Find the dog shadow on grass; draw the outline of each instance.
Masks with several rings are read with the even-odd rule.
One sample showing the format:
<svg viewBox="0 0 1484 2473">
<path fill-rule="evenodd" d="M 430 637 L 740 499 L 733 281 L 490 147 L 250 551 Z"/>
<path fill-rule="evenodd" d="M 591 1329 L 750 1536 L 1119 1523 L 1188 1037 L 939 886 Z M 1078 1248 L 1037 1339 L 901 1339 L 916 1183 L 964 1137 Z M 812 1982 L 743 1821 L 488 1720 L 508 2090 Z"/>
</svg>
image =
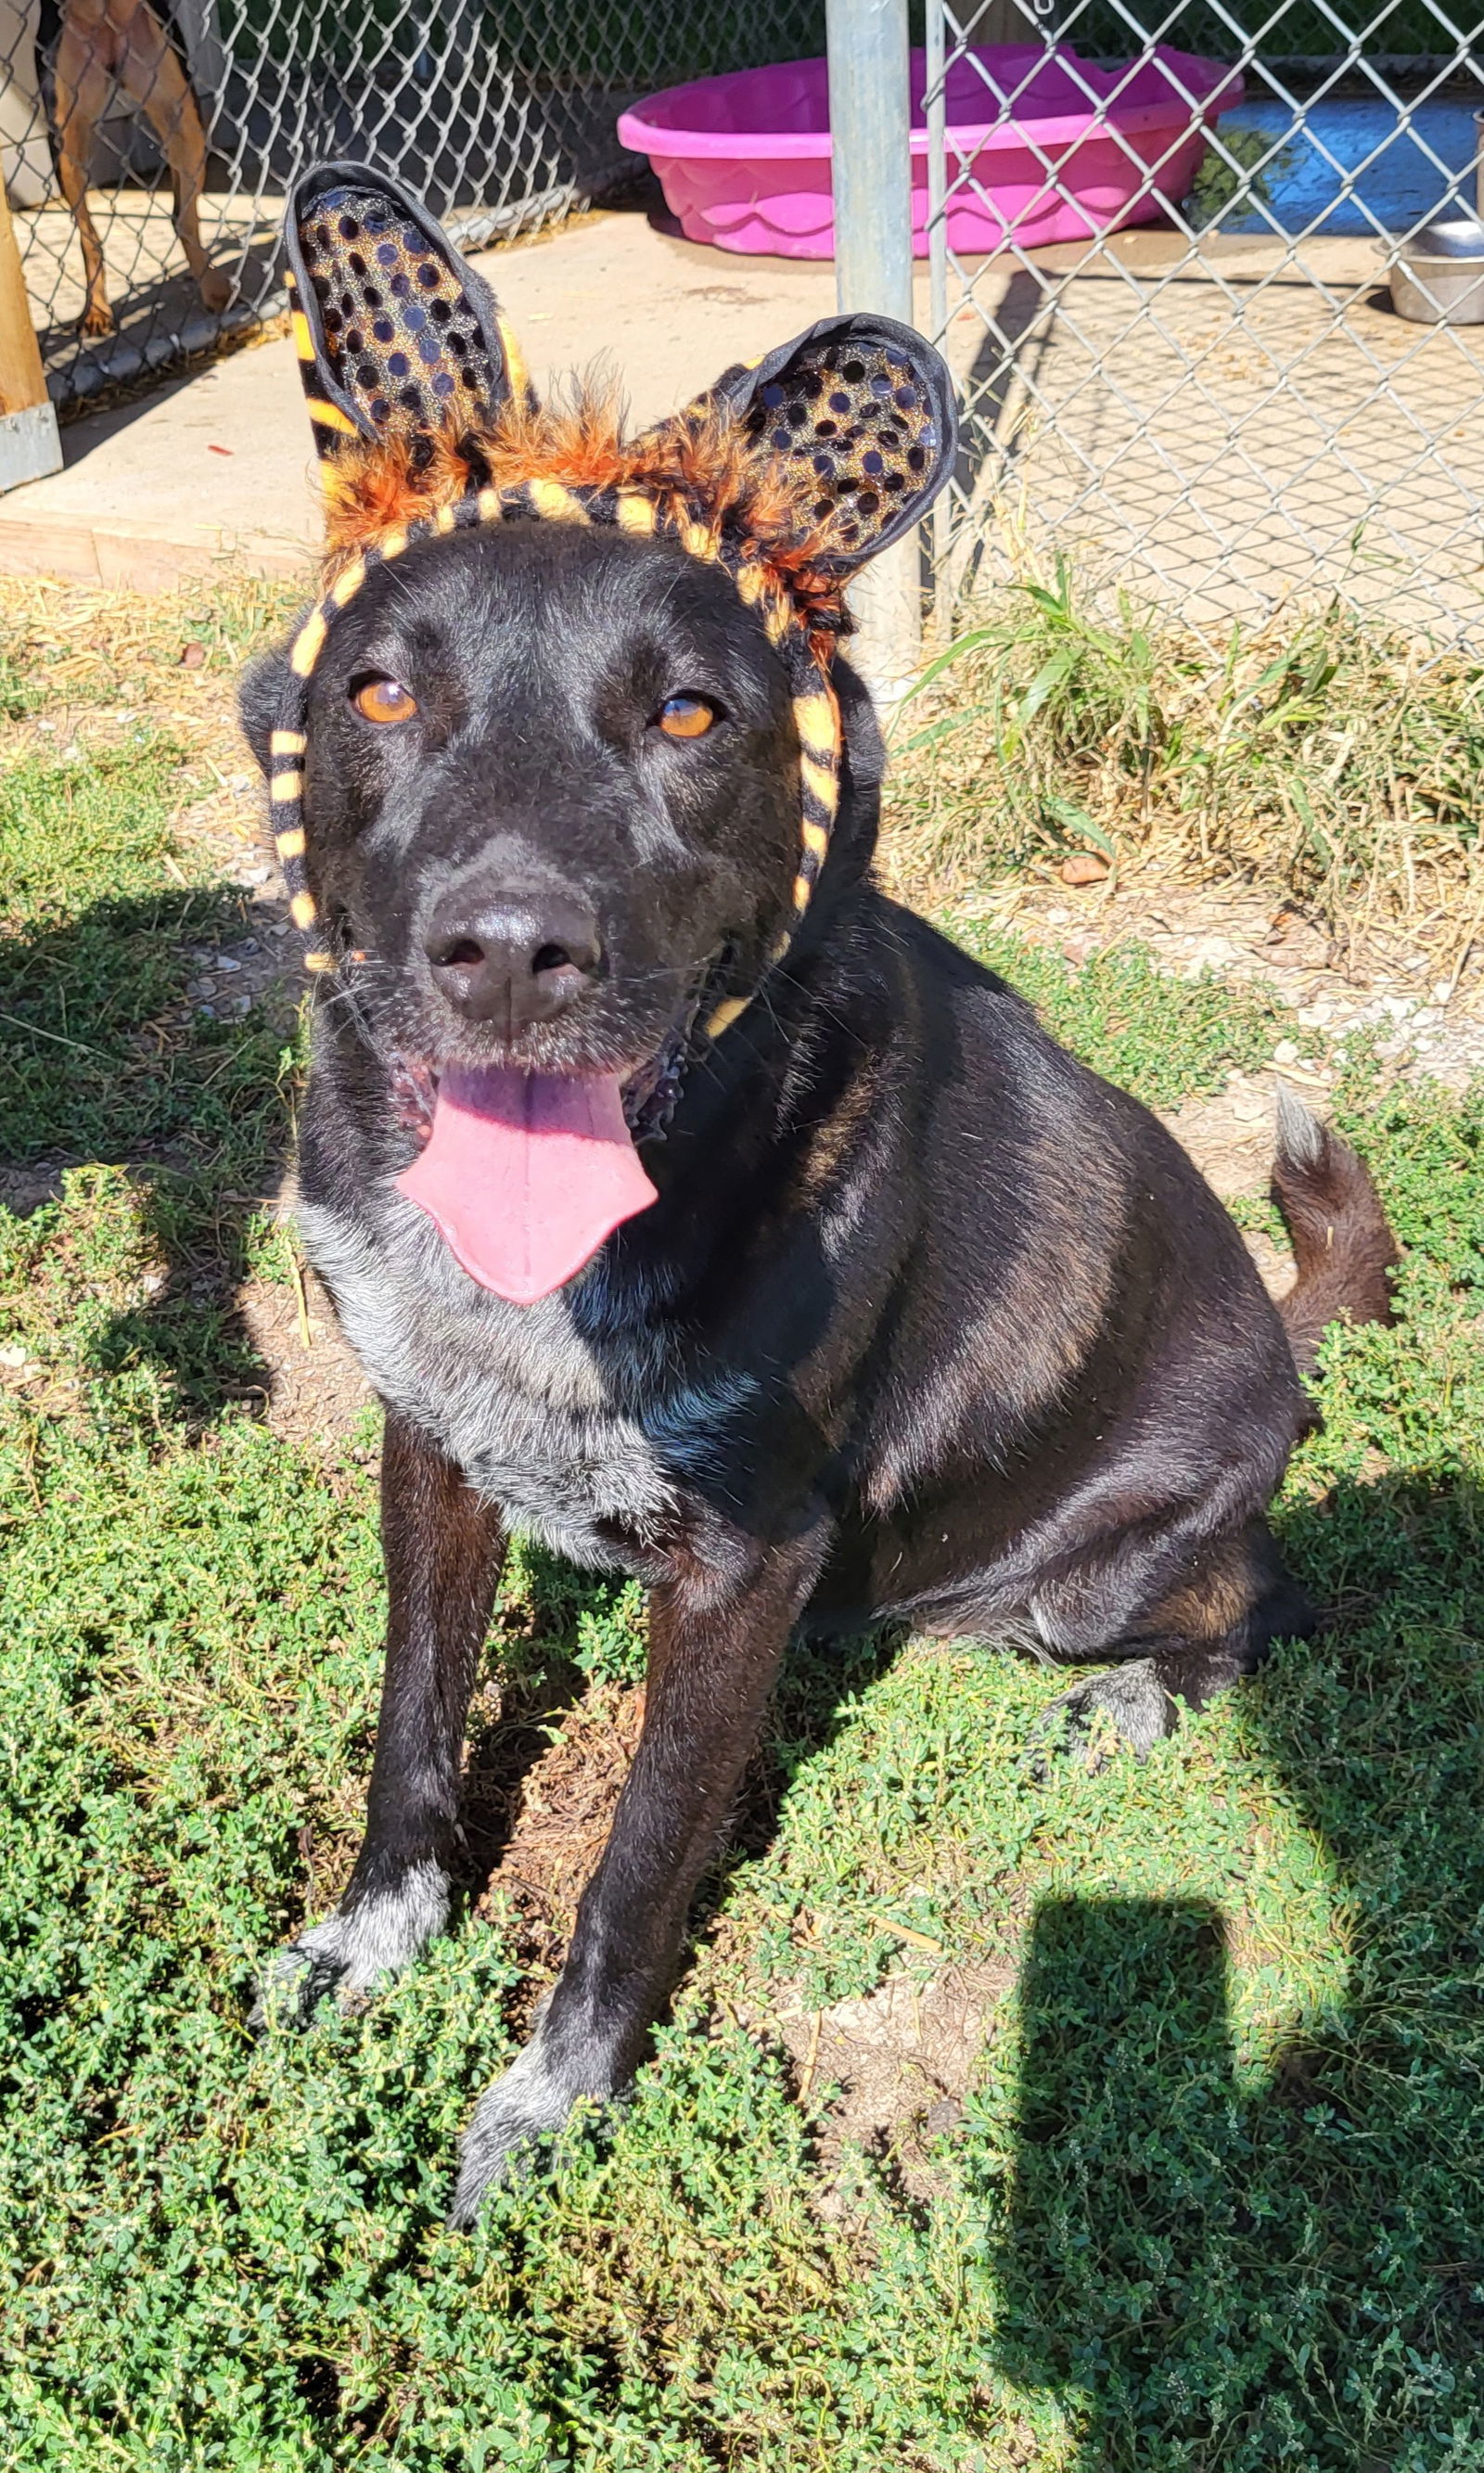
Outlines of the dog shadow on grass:
<svg viewBox="0 0 1484 2473">
<path fill-rule="evenodd" d="M 1484 1593 L 1484 1519 L 1473 1492 L 1391 1480 L 1350 1487 L 1287 1518 L 1287 1551 L 1317 1592 L 1337 1580 L 1344 1595 L 1324 1639 L 1280 1654 L 1247 1694 L 1242 1722 L 1257 1761 L 1348 1892 L 1349 1981 L 1342 2003 L 1316 2002 L 1282 2050 L 1240 2070 L 1226 1919 L 1205 1897 L 1050 1898 L 1034 1916 L 1019 1990 L 1019 2063 L 1010 2179 L 982 2193 L 998 2227 L 989 2263 L 997 2293 L 993 2359 L 1018 2389 L 1055 2395 L 1079 2436 L 1076 2473 L 1300 2465 L 1335 2473 L 1428 2473 L 1484 2462 L 1484 1979 L 1479 1650 L 1469 1622 Z"/>
<path fill-rule="evenodd" d="M 298 990 L 282 977 L 274 909 L 240 889 L 215 883 L 96 900 L 81 911 L 0 942 L 0 1199 L 22 1217 L 60 1200 L 60 1217 L 33 1265 L 53 1326 L 70 1324 L 61 1344 L 84 1379 L 145 1377 L 153 1417 L 200 1427 L 233 1403 L 263 1404 L 263 1371 L 238 1296 L 264 1242 L 290 1133 Z M 213 1005 L 195 993 L 210 977 Z"/>
</svg>

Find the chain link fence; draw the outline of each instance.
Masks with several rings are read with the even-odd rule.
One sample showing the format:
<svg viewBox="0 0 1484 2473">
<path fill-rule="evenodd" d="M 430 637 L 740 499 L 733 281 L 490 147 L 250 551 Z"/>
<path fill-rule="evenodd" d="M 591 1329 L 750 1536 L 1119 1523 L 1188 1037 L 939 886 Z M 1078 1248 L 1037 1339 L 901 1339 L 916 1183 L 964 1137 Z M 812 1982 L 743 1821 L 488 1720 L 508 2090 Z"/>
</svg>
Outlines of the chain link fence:
<svg viewBox="0 0 1484 2473">
<path fill-rule="evenodd" d="M 1477 636 L 1484 580 L 1484 324 L 1409 324 L 1392 308 L 1387 267 L 1442 209 L 1472 206 L 1484 67 L 1441 0 L 925 0 L 916 69 L 922 125 L 917 174 L 931 271 L 931 324 L 961 380 L 965 457 L 935 516 L 935 574 L 944 613 L 977 575 L 1013 568 L 1022 541 L 1071 550 L 1100 577 L 1158 594 L 1213 636 L 1299 590 L 1332 589 L 1440 641 Z M 181 358 L 279 306 L 276 239 L 283 189 L 303 162 L 332 153 L 374 160 L 427 196 L 467 247 L 539 228 L 635 175 L 613 132 L 626 106 L 669 82 L 820 52 L 824 0 L 0 0 L 0 156 L 53 397 L 62 405 Z M 1422 306 L 1443 306 L 1437 272 L 1420 268 Z"/>
<path fill-rule="evenodd" d="M 305 161 L 335 155 L 373 161 L 425 196 L 468 248 L 540 228 L 633 178 L 640 163 L 617 145 L 614 122 L 629 104 L 666 83 L 822 49 L 823 0 L 0 0 L 0 158 L 53 399 L 63 405 L 154 368 L 163 369 L 281 305 L 276 243 L 283 190 Z"/>
<path fill-rule="evenodd" d="M 1484 324 L 1408 322 L 1393 308 L 1388 271 L 1435 219 L 1472 213 L 1484 76 L 1467 26 L 1436 0 L 1181 0 L 1165 12 L 1118 0 L 992 0 L 975 12 L 928 0 L 919 212 L 927 223 L 933 324 L 964 391 L 965 457 L 936 515 L 935 564 L 942 615 L 975 576 L 1013 572 L 1024 548 L 1075 552 L 1083 571 L 1175 608 L 1213 642 L 1295 595 L 1333 592 L 1434 643 L 1478 641 L 1484 628 Z M 1412 302 L 1426 319 L 1471 292 L 1468 270 L 1422 261 Z M 1484 315 L 1484 285 L 1462 303 Z"/>
</svg>

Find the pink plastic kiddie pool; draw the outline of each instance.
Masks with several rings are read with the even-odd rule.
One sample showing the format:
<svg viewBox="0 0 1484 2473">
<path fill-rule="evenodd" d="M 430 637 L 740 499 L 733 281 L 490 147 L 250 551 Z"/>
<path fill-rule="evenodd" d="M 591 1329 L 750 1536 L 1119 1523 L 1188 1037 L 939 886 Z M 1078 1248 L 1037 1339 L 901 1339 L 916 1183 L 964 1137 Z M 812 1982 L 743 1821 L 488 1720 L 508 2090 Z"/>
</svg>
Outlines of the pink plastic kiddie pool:
<svg viewBox="0 0 1484 2473">
<path fill-rule="evenodd" d="M 984 49 L 954 63 L 945 84 L 950 195 L 946 214 L 948 244 L 961 254 L 993 252 L 1012 235 L 1020 247 L 1083 239 L 1118 227 L 1154 220 L 1187 193 L 1205 149 L 1207 128 L 1243 97 L 1242 77 L 1216 62 L 1160 45 L 1135 71 L 1098 68 L 1065 47 L 1007 46 Z M 834 253 L 826 62 L 817 59 L 705 80 L 665 90 L 624 113 L 617 125 L 622 143 L 649 156 L 685 236 L 735 252 L 819 259 Z M 913 52 L 914 252 L 926 254 L 927 137 L 923 117 L 924 55 Z M 973 185 L 954 185 L 964 157 L 971 157 Z"/>
</svg>

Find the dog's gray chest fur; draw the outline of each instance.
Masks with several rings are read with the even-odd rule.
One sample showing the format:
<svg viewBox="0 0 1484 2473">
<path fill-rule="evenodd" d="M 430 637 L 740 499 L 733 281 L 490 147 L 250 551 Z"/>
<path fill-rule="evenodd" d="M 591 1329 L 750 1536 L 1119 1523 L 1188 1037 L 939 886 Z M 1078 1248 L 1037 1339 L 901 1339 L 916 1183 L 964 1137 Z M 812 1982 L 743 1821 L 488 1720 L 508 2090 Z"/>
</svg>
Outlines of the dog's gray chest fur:
<svg viewBox="0 0 1484 2473">
<path fill-rule="evenodd" d="M 713 1448 L 718 1420 L 746 1385 L 687 1381 L 669 1346 L 643 1327 L 594 1336 L 564 1291 L 527 1308 L 513 1307 L 479 1287 L 460 1270 L 428 1219 L 402 1197 L 385 1192 L 353 1218 L 317 1204 L 301 1203 L 299 1219 L 307 1254 L 334 1296 L 345 1332 L 371 1382 L 386 1401 L 432 1434 L 479 1492 L 502 1507 L 510 1524 L 590 1568 L 639 1568 L 677 1505 L 677 1478 Z M 625 1554 L 598 1526 L 614 1523 L 636 1541 L 637 1555 Z"/>
</svg>

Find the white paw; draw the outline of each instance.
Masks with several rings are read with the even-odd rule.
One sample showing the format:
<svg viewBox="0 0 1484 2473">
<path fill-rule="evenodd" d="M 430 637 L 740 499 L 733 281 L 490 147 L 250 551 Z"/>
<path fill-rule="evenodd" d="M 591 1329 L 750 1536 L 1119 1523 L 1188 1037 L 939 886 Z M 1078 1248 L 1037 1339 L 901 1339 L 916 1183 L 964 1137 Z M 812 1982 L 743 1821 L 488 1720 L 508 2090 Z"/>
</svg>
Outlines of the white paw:
<svg viewBox="0 0 1484 2473">
<path fill-rule="evenodd" d="M 581 2096 L 601 2092 L 590 2083 L 599 2073 L 558 2062 L 539 2029 L 514 2063 L 482 2096 L 461 2143 L 459 2176 L 447 2221 L 455 2228 L 472 2228 L 487 2192 L 519 2173 L 531 2159 L 533 2146 L 561 2129 Z"/>
<path fill-rule="evenodd" d="M 366 1898 L 334 1912 L 273 1957 L 266 1965 L 249 2024 L 259 2028 L 274 2023 L 305 2025 L 322 1999 L 332 1990 L 342 2009 L 353 2011 L 402 1972 L 446 1924 L 449 1906 L 449 1881 L 438 1865 L 426 1861 L 412 1867 L 395 1889 Z"/>
</svg>

